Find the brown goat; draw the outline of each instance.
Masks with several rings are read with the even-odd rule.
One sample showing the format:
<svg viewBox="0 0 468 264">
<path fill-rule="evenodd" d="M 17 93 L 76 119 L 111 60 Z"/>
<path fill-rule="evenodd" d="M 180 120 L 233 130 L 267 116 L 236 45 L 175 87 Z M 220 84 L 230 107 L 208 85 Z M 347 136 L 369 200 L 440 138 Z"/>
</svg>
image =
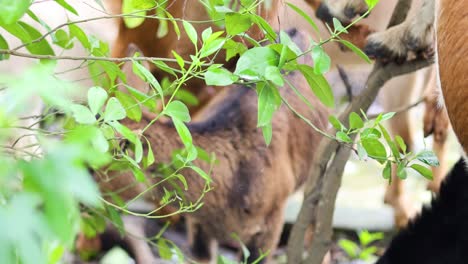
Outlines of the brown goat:
<svg viewBox="0 0 468 264">
<path fill-rule="evenodd" d="M 274 116 L 272 141 L 270 146 L 266 146 L 261 131 L 257 126 L 257 97 L 253 89 L 243 86 L 235 86 L 220 92 L 204 110 L 212 115 L 199 118 L 197 122 L 188 123 L 188 127 L 192 134 L 194 144 L 209 152 L 215 152 L 218 162 L 211 171 L 213 190 L 205 194 L 202 207 L 193 213 L 187 215 L 189 227 L 189 241 L 194 257 L 199 260 L 210 260 L 212 256 L 212 247 L 215 241 L 231 241 L 233 232 L 246 244 L 250 251 L 249 263 L 256 259 L 260 252 L 273 252 L 277 244 L 283 224 L 283 211 L 287 197 L 296 190 L 305 180 L 317 145 L 321 136 L 287 108 L 284 104 Z M 322 129 L 326 128 L 328 111 L 312 94 L 302 75 L 298 73 L 292 73 L 286 77 L 314 106 L 314 109 L 309 109 L 291 89 L 281 88 L 280 93 L 295 109 Z M 167 122 L 157 122 L 143 134 L 150 142 L 156 154 L 156 164 L 170 162 L 171 152 L 183 146 L 173 125 Z M 127 189 L 119 194 L 125 199 L 130 199 L 147 189 L 145 184 L 135 182 L 133 175 L 129 172 L 111 172 L 105 177 L 97 176 L 104 192 Z M 188 182 L 188 190 L 184 194 L 188 201 L 195 202 L 203 192 L 205 181 L 192 170 L 187 169 L 181 172 Z M 145 114 L 139 124 L 126 119 L 123 123 L 131 129 L 139 130 L 153 120 L 149 114 Z M 146 172 L 147 180 L 151 185 L 158 181 L 156 165 L 152 165 Z M 304 48 L 304 38 L 299 31 L 291 30 L 291 39 Z M 160 193 L 155 190 L 147 194 L 145 198 L 151 200 L 161 198 Z M 210 168 L 206 162 L 195 161 L 196 165 L 207 172 Z M 174 188 L 167 185 L 161 185 L 170 190 Z"/>
<path fill-rule="evenodd" d="M 468 106 L 468 48 L 466 44 L 468 40 L 468 35 L 466 29 L 468 25 L 468 19 L 466 11 L 468 10 L 468 4 L 466 1 L 444 0 L 440 0 L 439 15 L 437 22 L 437 52 L 439 68 L 439 73 L 443 94 L 450 119 L 455 132 L 466 154 L 468 151 L 468 124 L 467 120 Z"/>
</svg>

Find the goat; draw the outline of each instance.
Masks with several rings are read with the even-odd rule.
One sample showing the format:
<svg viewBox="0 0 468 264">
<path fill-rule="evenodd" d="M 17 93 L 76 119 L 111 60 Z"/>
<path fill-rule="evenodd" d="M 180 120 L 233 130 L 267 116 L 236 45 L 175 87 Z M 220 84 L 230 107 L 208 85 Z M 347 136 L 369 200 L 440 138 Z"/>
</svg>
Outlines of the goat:
<svg viewBox="0 0 468 264">
<path fill-rule="evenodd" d="M 194 257 L 199 260 L 211 260 L 212 250 L 216 241 L 229 241 L 232 233 L 237 234 L 251 252 L 249 263 L 259 257 L 259 250 L 271 253 L 275 248 L 279 238 L 283 223 L 283 211 L 287 197 L 305 181 L 317 145 L 321 137 L 319 133 L 313 130 L 285 106 L 280 107 L 273 120 L 273 138 L 270 146 L 266 146 L 261 131 L 257 126 L 256 114 L 257 108 L 257 97 L 251 88 L 244 86 L 235 86 L 223 90 L 205 107 L 205 111 L 212 113 L 209 117 L 200 118 L 199 121 L 187 124 L 195 145 L 215 154 L 219 162 L 212 170 L 212 182 L 213 190 L 205 194 L 202 207 L 187 216 L 189 227 L 189 241 Z M 286 78 L 315 106 L 313 110 L 309 108 L 290 89 L 280 88 L 281 95 L 296 109 L 307 118 L 314 121 L 322 129 L 326 129 L 328 111 L 312 94 L 302 75 L 298 73 L 292 73 Z M 156 153 L 156 164 L 169 163 L 172 150 L 183 147 L 173 125 L 168 122 L 156 122 L 144 135 L 150 142 Z M 108 178 L 96 173 L 102 191 L 126 190 L 120 194 L 124 199 L 132 199 L 146 189 L 145 184 L 137 183 L 130 172 L 109 172 Z M 204 180 L 192 170 L 185 170 L 181 172 L 186 178 L 188 189 L 184 194 L 188 201 L 194 202 L 202 194 L 204 187 Z M 152 119 L 150 114 L 144 114 L 142 119 L 138 124 L 126 119 L 123 123 L 129 128 L 136 130 L 146 126 Z M 305 44 L 303 34 L 292 29 L 289 33 L 295 42 L 304 48 Z M 153 183 L 158 180 L 153 176 L 157 168 L 155 164 L 146 170 L 147 182 Z M 160 198 L 161 194 L 153 190 L 145 197 L 150 200 Z M 205 171 L 209 170 L 209 164 L 195 160 L 195 164 Z M 169 190 L 173 187 L 162 185 Z"/>
</svg>

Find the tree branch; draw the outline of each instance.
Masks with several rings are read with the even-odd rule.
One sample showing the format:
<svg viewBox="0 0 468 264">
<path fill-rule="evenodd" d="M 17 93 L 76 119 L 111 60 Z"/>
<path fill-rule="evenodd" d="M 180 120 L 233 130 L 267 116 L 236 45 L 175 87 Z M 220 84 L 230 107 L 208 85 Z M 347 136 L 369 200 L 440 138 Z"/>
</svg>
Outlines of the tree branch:
<svg viewBox="0 0 468 264">
<path fill-rule="evenodd" d="M 331 241 L 332 227 L 331 218 L 333 214 L 334 205 L 337 191 L 341 182 L 342 172 L 350 154 L 350 149 L 341 147 L 338 142 L 324 137 L 317 148 L 316 159 L 312 163 L 309 173 L 309 177 L 305 185 L 304 201 L 298 216 L 296 224 L 294 225 L 288 242 L 287 255 L 289 264 L 304 263 L 311 264 L 320 264 L 329 248 Z M 351 112 L 358 112 L 362 109 L 366 111 L 375 99 L 382 86 L 390 79 L 397 76 L 409 73 L 428 66 L 433 63 L 433 59 L 417 59 L 401 65 L 395 63 L 391 63 L 384 65 L 377 62 L 374 67 L 366 83 L 366 89 L 357 97 L 355 97 L 344 113 L 340 115 L 340 119 L 345 126 L 348 126 L 348 117 Z M 316 224 L 315 237 L 313 245 L 308 252 L 308 258 L 303 263 L 302 258 L 304 243 L 304 237 L 307 227 L 311 224 Z M 397 5 L 394 11 L 393 16 L 389 25 L 397 24 L 405 19 L 409 5 L 411 1 L 404 0 L 400 0 Z M 336 152 L 335 158 L 330 163 L 331 157 Z"/>
<path fill-rule="evenodd" d="M 114 58 L 94 56 L 67 56 L 45 55 L 31 54 L 19 52 L 17 51 L 0 49 L 0 56 L 5 54 L 13 56 L 37 59 L 65 60 L 89 61 L 100 61 L 117 62 L 140 61 L 146 61 L 150 62 L 154 61 L 177 62 L 176 59 L 156 57 L 130 57 Z M 203 66 L 211 66 L 210 62 L 202 65 Z M 188 61 L 184 61 L 185 63 L 189 64 L 193 63 Z"/>
<path fill-rule="evenodd" d="M 424 97 L 420 98 L 420 99 L 413 103 L 402 107 L 394 110 L 392 111 L 394 112 L 398 115 L 400 113 L 402 113 L 408 111 L 414 107 L 415 107 L 424 102 L 425 98 Z M 379 115 L 380 114 L 375 114 L 373 115 L 367 115 L 368 119 L 374 119 L 378 117 Z"/>
</svg>

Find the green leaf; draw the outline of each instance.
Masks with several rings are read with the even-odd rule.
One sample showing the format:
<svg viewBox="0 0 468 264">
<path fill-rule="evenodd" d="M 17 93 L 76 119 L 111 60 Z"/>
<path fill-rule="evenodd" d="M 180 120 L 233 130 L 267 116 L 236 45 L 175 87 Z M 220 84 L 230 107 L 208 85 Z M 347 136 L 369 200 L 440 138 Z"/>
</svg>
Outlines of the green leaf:
<svg viewBox="0 0 468 264">
<path fill-rule="evenodd" d="M 9 46 L 6 40 L 5 40 L 1 34 L 0 35 L 0 49 L 7 50 L 9 49 Z M 9 58 L 11 56 L 7 54 L 1 54 L 0 57 L 0 61 L 3 60 L 5 60 Z"/>
<path fill-rule="evenodd" d="M 374 8 L 375 6 L 379 1 L 380 0 L 365 0 L 365 1 L 369 8 L 369 10 Z"/>
<path fill-rule="evenodd" d="M 329 121 L 332 125 L 337 131 L 342 131 L 346 130 L 346 127 L 340 122 L 338 118 L 337 119 L 334 115 L 330 115 L 329 117 Z"/>
<path fill-rule="evenodd" d="M 432 170 L 426 167 L 419 164 L 414 164 L 410 166 L 410 167 L 418 172 L 424 177 L 429 180 L 433 180 L 433 174 Z"/>
<path fill-rule="evenodd" d="M 68 25 L 70 34 L 70 38 L 74 38 L 73 37 L 77 38 L 80 43 L 81 43 L 83 47 L 89 50 L 91 46 L 90 45 L 87 35 L 85 34 L 81 28 L 74 24 L 70 24 Z"/>
<path fill-rule="evenodd" d="M 363 260 L 367 260 L 371 258 L 377 251 L 378 250 L 377 247 L 373 246 L 366 248 L 361 251 L 358 257 L 359 259 Z"/>
<path fill-rule="evenodd" d="M 177 75 L 172 68 L 168 66 L 165 62 L 161 61 L 159 61 L 153 60 L 152 63 L 157 67 L 163 71 L 170 74 L 175 77 L 177 77 Z"/>
<path fill-rule="evenodd" d="M 154 111 L 156 108 L 156 102 L 154 98 L 151 98 L 151 97 L 132 87 L 128 86 L 126 86 L 127 89 L 134 98 L 140 103 L 147 107 L 149 110 Z"/>
<path fill-rule="evenodd" d="M 439 166 L 440 164 L 437 157 L 433 151 L 430 151 L 426 150 L 421 152 L 416 155 L 416 159 L 430 166 Z"/>
<path fill-rule="evenodd" d="M 129 140 L 130 142 L 134 143 L 139 140 L 138 139 L 138 138 L 133 131 L 126 127 L 116 121 L 112 121 L 108 123 L 118 132 L 125 138 Z"/>
<path fill-rule="evenodd" d="M 189 166 L 189 168 L 191 168 L 193 170 L 203 178 L 206 182 L 210 183 L 212 180 L 210 176 L 208 174 L 198 167 L 194 166 Z"/>
<path fill-rule="evenodd" d="M 159 21 L 159 25 L 158 25 L 156 37 L 160 39 L 165 37 L 169 32 L 168 20 L 164 18 L 166 18 L 170 19 L 172 23 L 177 36 L 177 39 L 180 39 L 180 30 L 175 20 L 171 15 L 166 9 L 167 5 L 167 1 L 162 1 L 161 3 L 160 1 L 158 8 L 155 9 L 157 18 L 158 17 Z"/>
<path fill-rule="evenodd" d="M 226 40 L 223 38 L 219 38 L 212 41 L 205 43 L 201 49 L 200 54 L 200 58 L 204 58 L 209 56 L 218 51 L 222 48 Z"/>
<path fill-rule="evenodd" d="M 127 117 L 134 121 L 138 122 L 140 121 L 142 116 L 142 112 L 140 107 L 137 101 L 128 94 L 120 92 L 121 91 L 117 91 L 116 90 L 115 95 L 119 102 L 121 103 L 124 108 L 126 112 Z"/>
<path fill-rule="evenodd" d="M 190 145 L 186 147 L 187 156 L 186 157 L 186 161 L 189 162 L 193 161 L 197 158 L 198 154 L 197 148 L 193 145 Z"/>
<path fill-rule="evenodd" d="M 85 106 L 77 104 L 71 105 L 71 109 L 73 116 L 78 123 L 85 124 L 94 124 L 96 121 L 95 115 L 90 111 L 90 109 Z"/>
<path fill-rule="evenodd" d="M 400 158 L 400 154 L 396 145 L 392 140 L 390 136 L 390 135 L 386 129 L 383 125 L 380 124 L 378 125 L 383 134 L 385 140 L 390 147 L 392 153 L 395 158 Z"/>
<path fill-rule="evenodd" d="M 143 77 L 143 80 L 150 83 L 153 88 L 156 89 L 156 90 L 159 95 L 163 95 L 163 91 L 159 83 L 152 73 L 142 65 L 139 63 L 135 61 L 133 61 L 133 72 L 141 77 Z"/>
<path fill-rule="evenodd" d="M 291 3 L 288 2 L 287 5 L 296 12 L 304 18 L 312 27 L 317 33 L 318 34 L 320 34 L 319 28 L 309 15 L 304 12 L 303 10 L 296 6 Z"/>
<path fill-rule="evenodd" d="M 397 135 L 396 137 L 395 135 L 395 141 L 396 141 L 400 148 L 403 152 L 404 153 L 406 153 L 407 147 L 404 141 L 401 137 Z"/>
<path fill-rule="evenodd" d="M 378 124 L 393 117 L 396 113 L 394 112 L 390 112 L 388 113 L 382 114 L 384 113 L 379 114 L 375 120 L 375 123 Z"/>
<path fill-rule="evenodd" d="M 192 24 L 184 20 L 183 23 L 184 28 L 189 38 L 194 45 L 197 46 L 198 37 L 196 29 L 194 28 Z"/>
<path fill-rule="evenodd" d="M 263 136 L 266 144 L 267 146 L 270 145 L 272 138 L 272 124 L 270 123 L 266 125 L 261 127 Z"/>
<path fill-rule="evenodd" d="M 390 112 L 383 114 L 381 118 L 381 121 L 384 121 L 392 118 L 396 113 L 397 112 Z"/>
<path fill-rule="evenodd" d="M 132 167 L 132 172 L 135 179 L 139 182 L 146 182 L 146 178 L 145 175 L 140 169 Z"/>
<path fill-rule="evenodd" d="M 258 88 L 258 117 L 257 126 L 262 127 L 267 125 L 271 123 L 271 118 L 272 120 L 273 115 L 280 106 L 281 104 L 281 98 L 276 88 L 269 85 L 259 84 L 257 90 Z"/>
<path fill-rule="evenodd" d="M 333 23 L 335 31 L 335 33 L 341 32 L 348 33 L 348 32 L 338 19 L 334 17 L 333 19 Z"/>
<path fill-rule="evenodd" d="M 74 46 L 72 41 L 70 41 L 70 38 L 66 31 L 62 29 L 60 29 L 56 31 L 54 35 L 55 37 L 54 43 L 59 46 L 65 49 L 70 49 Z"/>
<path fill-rule="evenodd" d="M 173 117 L 172 120 L 177 132 L 178 132 L 179 136 L 186 147 L 192 145 L 192 137 L 187 127 L 182 121 L 178 119 Z"/>
<path fill-rule="evenodd" d="M 184 60 L 176 51 L 172 50 L 172 54 L 176 60 L 177 63 L 181 69 L 185 69 L 184 68 L 185 63 Z"/>
<path fill-rule="evenodd" d="M 254 23 L 257 24 L 259 28 L 263 30 L 266 34 L 266 38 L 270 41 L 274 43 L 277 38 L 277 35 L 275 31 L 267 21 L 262 17 L 258 15 L 254 14 L 250 16 L 252 17 L 251 18 Z"/>
<path fill-rule="evenodd" d="M 382 174 L 384 179 L 389 180 L 391 177 L 392 169 L 391 162 L 387 161 Z"/>
<path fill-rule="evenodd" d="M 4 0 L 0 1 L 0 24 L 1 26 L 8 25 L 12 24 L 18 21 L 26 12 L 29 8 L 30 5 L 32 1 L 30 0 Z"/>
<path fill-rule="evenodd" d="M 217 259 L 217 263 L 215 264 L 238 264 L 238 262 L 230 259 L 222 255 L 218 255 Z"/>
<path fill-rule="evenodd" d="M 244 44 L 240 42 L 236 42 L 231 39 L 227 39 L 222 48 L 226 50 L 226 62 L 237 55 L 241 55 L 246 51 L 248 50 Z"/>
<path fill-rule="evenodd" d="M 207 85 L 224 86 L 226 86 L 232 84 L 238 80 L 238 77 L 227 70 L 223 68 L 209 68 L 207 72 L 205 74 L 205 81 Z"/>
<path fill-rule="evenodd" d="M 20 21 L 16 24 L 19 26 L 27 33 L 28 37 L 26 38 L 20 38 L 20 39 L 24 44 L 28 43 L 32 43 L 31 44 L 26 45 L 26 49 L 33 54 L 44 55 L 55 55 L 54 51 L 47 41 L 47 40 L 44 39 L 38 42 L 33 43 L 31 42 L 43 36 L 42 35 L 37 29 L 30 25 L 24 22 Z"/>
<path fill-rule="evenodd" d="M 315 46 L 312 50 L 311 54 L 313 59 L 314 67 L 314 73 L 317 74 L 323 74 L 329 71 L 331 66 L 331 61 L 330 57 L 326 53 L 321 46 Z"/>
<path fill-rule="evenodd" d="M 360 243 L 363 246 L 367 246 L 371 243 L 380 240 L 382 240 L 384 237 L 383 233 L 381 232 L 370 233 L 369 231 L 365 230 L 364 230 L 360 232 L 359 233 L 358 235 Z"/>
<path fill-rule="evenodd" d="M 242 33 L 246 31 L 251 27 L 253 23 L 252 24 L 251 16 L 247 13 L 242 14 L 238 13 L 227 13 L 225 16 L 225 22 L 226 32 L 230 35 L 234 36 L 238 34 Z"/>
<path fill-rule="evenodd" d="M 121 234 L 122 235 L 124 235 L 124 226 L 123 221 L 119 213 L 113 207 L 107 206 L 106 205 L 106 209 L 109 217 L 112 224 L 117 227 L 117 228 Z"/>
<path fill-rule="evenodd" d="M 351 143 L 353 142 L 351 138 L 345 133 L 341 131 L 339 131 L 336 133 L 336 137 L 339 141 L 347 143 Z"/>
<path fill-rule="evenodd" d="M 113 97 L 108 100 L 108 101 L 104 114 L 104 121 L 107 122 L 113 121 L 120 120 L 126 117 L 126 112 L 124 108 L 117 98 Z"/>
<path fill-rule="evenodd" d="M 407 178 L 407 173 L 406 168 L 404 163 L 399 163 L 397 167 L 397 174 L 398 178 L 402 179 L 403 180 Z"/>
<path fill-rule="evenodd" d="M 280 86 L 280 87 L 284 85 L 284 80 L 279 68 L 275 66 L 268 66 L 265 71 L 265 78 L 270 81 L 272 81 L 275 85 Z"/>
<path fill-rule="evenodd" d="M 360 160 L 365 160 L 363 159 L 367 158 L 367 153 L 362 145 L 363 144 L 357 144 L 357 149 L 358 155 Z"/>
<path fill-rule="evenodd" d="M 352 241 L 346 239 L 342 239 L 338 241 L 338 245 L 353 259 L 357 257 L 359 250 L 359 248 L 357 244 Z"/>
<path fill-rule="evenodd" d="M 77 11 L 70 5 L 64 0 L 55 0 L 56 2 L 57 3 L 67 10 L 78 16 L 79 15 Z"/>
<path fill-rule="evenodd" d="M 280 38 L 281 44 L 286 45 L 293 53 L 294 51 L 294 55 L 292 58 L 288 58 L 289 60 L 293 60 L 296 58 L 301 56 L 303 52 L 297 45 L 290 37 L 287 32 L 281 31 L 280 32 Z"/>
<path fill-rule="evenodd" d="M 361 142 L 368 155 L 369 156 L 378 159 L 383 159 L 387 158 L 387 152 L 384 146 L 379 140 L 371 138 L 363 138 L 362 137 Z"/>
<path fill-rule="evenodd" d="M 351 50 L 357 55 L 365 61 L 370 64 L 372 62 L 366 54 L 360 49 L 350 42 L 346 40 L 342 39 L 341 39 L 338 41 L 347 47 Z"/>
<path fill-rule="evenodd" d="M 175 98 L 183 102 L 184 104 L 192 106 L 196 106 L 199 105 L 199 101 L 198 98 L 189 91 L 181 89 L 179 89 L 175 95 Z"/>
<path fill-rule="evenodd" d="M 158 239 L 157 245 L 159 256 L 163 259 L 169 260 L 172 259 L 172 253 L 171 249 L 164 238 L 159 238 L 161 239 Z"/>
<path fill-rule="evenodd" d="M 191 120 L 190 115 L 188 109 L 186 105 L 179 101 L 173 101 L 168 104 L 164 110 L 164 113 L 170 117 L 175 118 L 183 122 L 188 122 Z"/>
<path fill-rule="evenodd" d="M 139 10 L 143 9 L 135 5 L 136 0 L 123 0 L 122 3 L 122 14 L 130 14 L 134 16 L 142 16 L 140 17 L 132 17 L 124 16 L 123 19 L 125 24 L 127 28 L 131 29 L 135 28 L 139 26 L 143 23 L 145 19 L 146 18 L 142 17 L 146 15 L 146 11 L 141 11 Z"/>
<path fill-rule="evenodd" d="M 188 190 L 188 185 L 186 180 L 184 176 L 180 174 L 175 174 L 174 176 L 183 184 L 185 192 L 186 191 Z"/>
<path fill-rule="evenodd" d="M 177 22 L 177 19 L 173 19 L 175 18 L 171 15 L 171 13 L 165 11 L 165 13 L 164 13 L 168 18 L 172 24 L 173 28 L 172 28 L 176 34 L 176 35 L 179 40 L 181 35 L 180 31 L 179 26 Z M 160 30 L 163 25 L 167 28 L 166 30 L 168 31 L 168 26 L 164 24 L 168 24 L 167 23 L 163 23 L 167 21 L 165 20 L 160 20 Z M 156 35 L 160 38 L 162 38 L 161 34 L 160 36 L 160 32 L 158 29 L 158 34 Z M 168 2 L 163 2 L 166 3 Z M 160 10 L 159 8 L 158 10 Z"/>
<path fill-rule="evenodd" d="M 381 138 L 382 135 L 380 131 L 374 128 L 367 128 L 363 130 L 363 131 L 360 135 L 361 138 L 372 138 L 377 139 Z"/>
<path fill-rule="evenodd" d="M 212 29 L 213 28 L 209 27 L 204 30 L 203 31 L 201 35 L 203 43 L 205 43 L 209 38 L 212 34 Z"/>
<path fill-rule="evenodd" d="M 156 6 L 157 2 L 157 0 L 131 0 L 133 6 L 138 9 L 150 9 Z M 162 3 L 161 5 L 163 5 Z"/>
<path fill-rule="evenodd" d="M 234 74 L 238 75 L 242 78 L 249 80 L 261 80 L 265 73 L 267 66 L 277 66 L 279 61 L 279 54 L 272 49 L 267 47 L 256 47 L 246 51 L 237 62 L 236 68 Z"/>
<path fill-rule="evenodd" d="M 109 148 L 109 144 L 103 133 L 100 129 L 97 129 L 94 137 L 92 140 L 92 144 L 96 150 L 102 153 L 103 153 L 107 152 Z"/>
<path fill-rule="evenodd" d="M 151 146 L 151 144 L 149 140 L 146 140 L 148 147 L 148 151 L 145 163 L 145 169 L 153 164 L 154 164 L 155 160 L 153 150 Z"/>
<path fill-rule="evenodd" d="M 357 113 L 353 112 L 352 112 L 349 117 L 349 122 L 351 130 L 352 129 L 359 129 L 364 127 L 364 123 L 360 116 Z"/>
<path fill-rule="evenodd" d="M 323 75 L 314 73 L 314 68 L 308 65 L 302 64 L 298 66 L 300 70 L 303 74 L 312 90 L 317 97 L 324 105 L 328 107 L 333 108 L 335 104 L 333 93 L 331 88 L 328 82 Z"/>
<path fill-rule="evenodd" d="M 88 98 L 88 104 L 93 114 L 95 115 L 99 112 L 106 101 L 108 97 L 107 93 L 104 89 L 100 87 L 95 86 L 90 88 L 89 89 L 87 94 Z"/>
</svg>

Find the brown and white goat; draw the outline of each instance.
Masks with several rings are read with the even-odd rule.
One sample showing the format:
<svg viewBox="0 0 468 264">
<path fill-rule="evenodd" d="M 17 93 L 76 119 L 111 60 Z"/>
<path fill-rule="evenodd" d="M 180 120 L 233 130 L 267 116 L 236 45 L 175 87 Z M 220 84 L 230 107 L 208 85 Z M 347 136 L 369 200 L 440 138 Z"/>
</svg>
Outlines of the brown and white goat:
<svg viewBox="0 0 468 264">
<path fill-rule="evenodd" d="M 209 260 L 213 257 L 212 248 L 216 241 L 231 241 L 231 234 L 237 234 L 241 241 L 245 243 L 250 251 L 249 263 L 258 257 L 260 251 L 272 254 L 278 242 L 283 224 L 283 211 L 287 197 L 295 191 L 305 180 L 317 145 L 321 136 L 285 106 L 280 107 L 273 120 L 273 134 L 270 146 L 266 145 L 261 131 L 257 126 L 257 97 L 254 90 L 245 86 L 234 86 L 219 93 L 204 109 L 210 116 L 199 117 L 198 121 L 187 124 L 195 145 L 216 154 L 218 162 L 211 171 L 213 190 L 205 194 L 202 207 L 194 212 L 186 215 L 189 226 L 189 240 L 194 257 L 200 260 Z M 280 89 L 281 95 L 300 113 L 323 129 L 327 126 L 327 110 L 312 94 L 306 81 L 300 73 L 292 73 L 286 78 L 314 105 L 314 109 L 307 107 L 293 91 L 285 87 Z M 156 164 L 170 163 L 172 151 L 183 146 L 172 123 L 166 122 L 157 122 L 143 134 L 149 141 L 155 152 Z M 147 184 L 137 183 L 131 172 L 110 172 L 108 176 L 97 175 L 102 191 L 107 192 L 126 189 L 120 194 L 125 199 L 131 199 L 147 189 Z M 187 180 L 188 188 L 183 194 L 189 202 L 195 202 L 204 190 L 205 182 L 195 171 L 187 169 L 181 172 Z M 126 119 L 123 123 L 131 129 L 138 130 L 147 125 L 153 118 L 146 113 L 139 124 Z M 151 185 L 159 181 L 157 165 L 153 165 L 146 170 L 147 183 Z M 160 199 L 162 187 L 170 190 L 174 188 L 169 185 L 163 184 L 147 194 L 145 198 L 149 200 Z M 292 29 L 289 33 L 296 43 L 304 47 L 304 36 Z M 205 171 L 209 171 L 210 164 L 200 161 L 194 163 Z"/>
</svg>

